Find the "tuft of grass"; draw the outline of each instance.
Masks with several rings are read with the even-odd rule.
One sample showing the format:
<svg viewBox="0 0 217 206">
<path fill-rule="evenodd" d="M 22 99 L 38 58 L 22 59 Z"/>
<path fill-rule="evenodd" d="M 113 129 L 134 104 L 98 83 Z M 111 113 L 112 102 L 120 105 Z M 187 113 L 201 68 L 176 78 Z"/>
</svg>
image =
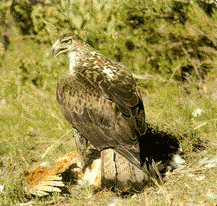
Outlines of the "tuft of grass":
<svg viewBox="0 0 217 206">
<path fill-rule="evenodd" d="M 209 134 L 216 135 L 216 118 L 217 104 L 214 98 L 210 98 L 210 92 L 199 89 L 194 87 L 190 87 L 191 92 L 190 96 L 184 89 L 182 84 L 168 84 L 156 82 L 149 82 L 144 83 L 150 87 L 146 87 L 144 95 L 144 101 L 146 113 L 146 116 L 149 122 L 157 125 L 171 131 L 179 136 L 181 144 L 184 148 L 183 149 L 187 151 L 193 150 L 197 144 L 200 146 L 199 142 L 205 134 Z M 202 110 L 200 115 L 194 117 L 194 112 L 198 109 Z M 214 81 L 212 87 L 214 88 L 216 83 Z M 206 141 L 200 143 L 205 145 Z M 204 83 L 203 87 L 206 87 L 206 83 Z M 140 88 L 145 87 L 145 85 L 140 86 Z"/>
</svg>

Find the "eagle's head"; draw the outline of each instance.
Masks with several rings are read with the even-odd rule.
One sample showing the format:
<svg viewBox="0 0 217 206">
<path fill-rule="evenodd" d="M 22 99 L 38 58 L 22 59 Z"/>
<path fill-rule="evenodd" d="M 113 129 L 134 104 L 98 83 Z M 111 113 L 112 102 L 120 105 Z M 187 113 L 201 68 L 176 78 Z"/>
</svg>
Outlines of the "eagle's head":
<svg viewBox="0 0 217 206">
<path fill-rule="evenodd" d="M 56 41 L 53 45 L 52 48 L 52 52 L 55 56 L 59 56 L 61 54 L 67 54 L 71 52 L 80 52 L 80 50 L 84 45 L 84 43 L 81 38 L 73 34 L 65 34 L 58 39 Z"/>
</svg>

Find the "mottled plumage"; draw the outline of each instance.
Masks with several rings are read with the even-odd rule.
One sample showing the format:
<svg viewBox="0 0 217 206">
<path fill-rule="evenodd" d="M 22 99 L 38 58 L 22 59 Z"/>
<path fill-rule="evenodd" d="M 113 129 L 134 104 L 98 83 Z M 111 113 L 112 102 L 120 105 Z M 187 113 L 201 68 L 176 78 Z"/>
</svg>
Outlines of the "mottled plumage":
<svg viewBox="0 0 217 206">
<path fill-rule="evenodd" d="M 57 86 L 57 102 L 61 105 L 64 116 L 78 132 L 77 135 L 77 142 L 78 152 L 81 154 L 80 161 L 83 162 L 85 157 L 86 139 L 95 147 L 101 150 L 112 148 L 126 158 L 136 166 L 141 169 L 143 163 L 140 158 L 141 137 L 143 138 L 146 130 L 145 123 L 145 114 L 142 99 L 134 80 L 132 76 L 125 66 L 108 59 L 87 44 L 74 34 L 66 34 L 59 38 L 54 44 L 52 48 L 55 55 L 64 54 L 68 54 L 70 61 L 70 73 L 63 76 Z"/>
</svg>

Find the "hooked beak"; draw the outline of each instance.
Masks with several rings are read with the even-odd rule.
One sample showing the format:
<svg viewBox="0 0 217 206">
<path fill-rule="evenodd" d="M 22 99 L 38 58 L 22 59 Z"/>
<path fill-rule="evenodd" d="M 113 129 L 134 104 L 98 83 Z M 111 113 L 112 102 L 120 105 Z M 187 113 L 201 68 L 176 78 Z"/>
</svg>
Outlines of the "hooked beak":
<svg viewBox="0 0 217 206">
<path fill-rule="evenodd" d="M 61 45 L 59 40 L 58 40 L 53 44 L 52 49 L 52 54 L 56 56 L 57 57 L 61 54 L 67 53 L 68 51 L 68 47 L 66 46 L 61 46 Z"/>
<path fill-rule="evenodd" d="M 52 54 L 56 56 L 56 58 L 59 54 L 59 40 L 58 40 L 53 44 L 52 49 Z"/>
</svg>

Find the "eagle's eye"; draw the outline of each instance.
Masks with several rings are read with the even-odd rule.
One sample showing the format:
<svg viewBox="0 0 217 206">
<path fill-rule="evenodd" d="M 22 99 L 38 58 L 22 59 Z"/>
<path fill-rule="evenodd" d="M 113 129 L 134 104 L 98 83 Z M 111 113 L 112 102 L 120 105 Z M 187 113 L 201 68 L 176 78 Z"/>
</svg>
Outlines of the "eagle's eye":
<svg viewBox="0 0 217 206">
<path fill-rule="evenodd" d="M 70 44 L 72 43 L 72 40 L 70 38 L 67 43 Z"/>
<path fill-rule="evenodd" d="M 65 39 L 67 40 L 63 40 L 62 43 L 71 44 L 72 43 L 72 39 Z"/>
</svg>

